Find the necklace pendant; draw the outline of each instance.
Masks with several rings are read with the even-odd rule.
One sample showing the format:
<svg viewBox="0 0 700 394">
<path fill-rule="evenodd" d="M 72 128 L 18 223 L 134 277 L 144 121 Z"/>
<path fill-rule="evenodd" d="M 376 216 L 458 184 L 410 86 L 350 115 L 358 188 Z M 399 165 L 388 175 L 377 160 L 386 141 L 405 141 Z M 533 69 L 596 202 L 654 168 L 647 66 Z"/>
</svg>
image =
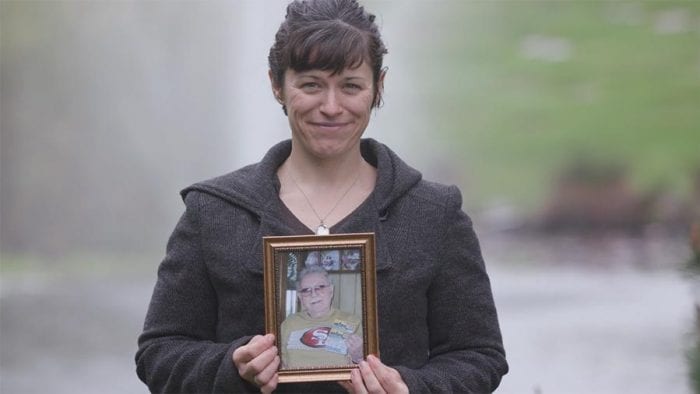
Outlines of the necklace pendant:
<svg viewBox="0 0 700 394">
<path fill-rule="evenodd" d="M 325 224 L 321 224 L 317 227 L 316 231 L 316 235 L 329 235 L 329 228 L 324 225 Z"/>
</svg>

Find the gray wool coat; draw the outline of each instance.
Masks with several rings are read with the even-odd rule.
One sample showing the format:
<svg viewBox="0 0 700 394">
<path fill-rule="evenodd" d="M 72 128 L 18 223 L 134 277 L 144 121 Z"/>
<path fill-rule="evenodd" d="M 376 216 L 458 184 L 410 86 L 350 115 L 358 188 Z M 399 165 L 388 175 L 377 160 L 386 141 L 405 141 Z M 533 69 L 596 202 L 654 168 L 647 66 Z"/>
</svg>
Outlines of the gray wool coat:
<svg viewBox="0 0 700 394">
<path fill-rule="evenodd" d="M 361 145 L 363 157 L 378 170 L 376 189 L 356 211 L 331 228 L 331 233 L 375 232 L 376 236 L 377 303 L 380 355 L 384 363 L 397 369 L 412 393 L 430 392 L 488 393 L 494 391 L 508 369 L 489 280 L 470 218 L 461 209 L 461 194 L 456 187 L 428 182 L 384 145 L 370 139 L 363 139 Z M 157 280 L 136 353 L 137 374 L 153 392 L 181 393 L 240 392 L 257 391 L 255 387 L 240 378 L 231 360 L 233 350 L 248 342 L 253 335 L 264 333 L 264 302 L 262 237 L 269 235 L 311 234 L 310 230 L 298 221 L 278 198 L 279 183 L 275 172 L 291 152 L 291 141 L 285 141 L 271 148 L 262 161 L 226 175 L 193 185 L 181 192 L 186 208 L 168 243 L 166 255 L 159 268 Z M 280 392 L 318 392 L 343 391 L 335 382 L 308 384 L 284 384 L 277 386 Z"/>
</svg>

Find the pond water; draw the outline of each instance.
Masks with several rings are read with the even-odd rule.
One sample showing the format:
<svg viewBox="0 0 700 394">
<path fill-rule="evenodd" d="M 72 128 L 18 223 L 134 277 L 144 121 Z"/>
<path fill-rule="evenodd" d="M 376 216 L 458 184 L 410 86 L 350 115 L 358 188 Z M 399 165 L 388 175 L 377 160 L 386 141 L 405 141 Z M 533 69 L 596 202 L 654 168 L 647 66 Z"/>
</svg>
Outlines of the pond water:
<svg viewBox="0 0 700 394">
<path fill-rule="evenodd" d="M 497 393 L 650 393 L 690 393 L 685 353 L 693 341 L 694 307 L 690 282 L 672 261 L 680 262 L 686 250 L 684 245 L 672 241 L 648 240 L 642 243 L 634 239 L 598 240 L 586 241 L 566 239 L 544 242 L 540 239 L 525 241 L 499 239 L 492 243 L 484 242 L 485 255 L 499 257 L 488 266 L 511 370 L 505 377 Z M 518 260 L 527 261 L 536 254 L 541 260 L 525 265 L 517 265 Z"/>
</svg>

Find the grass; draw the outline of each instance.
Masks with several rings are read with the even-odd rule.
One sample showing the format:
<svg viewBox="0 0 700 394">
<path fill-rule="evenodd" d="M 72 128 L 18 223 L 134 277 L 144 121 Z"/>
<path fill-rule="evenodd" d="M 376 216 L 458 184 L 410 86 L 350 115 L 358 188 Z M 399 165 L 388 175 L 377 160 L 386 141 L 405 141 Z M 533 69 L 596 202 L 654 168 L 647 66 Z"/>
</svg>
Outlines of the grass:
<svg viewBox="0 0 700 394">
<path fill-rule="evenodd" d="M 90 276 L 109 276 L 154 274 L 159 262 L 162 257 L 153 253 L 118 253 L 78 252 L 57 256 L 53 256 L 26 253 L 20 254 L 2 252 L 0 260 L 0 278 L 10 281 L 28 275 L 37 275 L 47 278 L 57 279 Z"/>
<path fill-rule="evenodd" d="M 430 110 L 437 131 L 454 142 L 454 149 L 463 152 L 461 163 L 472 183 L 468 186 L 476 200 L 483 202 L 495 196 L 507 196 L 513 203 L 535 207 L 547 193 L 552 177 L 574 157 L 584 156 L 597 160 L 621 163 L 627 168 L 634 184 L 642 191 L 663 184 L 670 192 L 682 194 L 688 191 L 691 171 L 700 166 L 700 27 L 700 3 L 685 1 L 606 2 L 596 1 L 451 1 L 429 3 L 431 7 L 439 7 L 440 25 L 432 37 L 433 46 L 416 46 L 418 66 L 433 69 L 425 83 L 435 87 L 425 101 L 433 104 Z M 566 44 L 571 54 L 561 62 L 523 56 L 523 44 L 529 36 Z M 657 33 L 658 21 L 675 13 L 676 23 L 685 31 L 669 34 Z"/>
</svg>

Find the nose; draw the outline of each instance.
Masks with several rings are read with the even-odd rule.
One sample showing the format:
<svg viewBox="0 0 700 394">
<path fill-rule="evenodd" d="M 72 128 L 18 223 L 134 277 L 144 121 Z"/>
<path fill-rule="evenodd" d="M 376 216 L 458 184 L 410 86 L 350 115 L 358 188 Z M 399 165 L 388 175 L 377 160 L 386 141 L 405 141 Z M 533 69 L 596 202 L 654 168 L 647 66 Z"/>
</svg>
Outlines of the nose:
<svg viewBox="0 0 700 394">
<path fill-rule="evenodd" d="M 334 117 L 338 115 L 342 112 L 342 108 L 340 100 L 340 93 L 333 89 L 329 89 L 324 96 L 320 107 L 320 111 L 325 115 L 329 117 Z"/>
</svg>

